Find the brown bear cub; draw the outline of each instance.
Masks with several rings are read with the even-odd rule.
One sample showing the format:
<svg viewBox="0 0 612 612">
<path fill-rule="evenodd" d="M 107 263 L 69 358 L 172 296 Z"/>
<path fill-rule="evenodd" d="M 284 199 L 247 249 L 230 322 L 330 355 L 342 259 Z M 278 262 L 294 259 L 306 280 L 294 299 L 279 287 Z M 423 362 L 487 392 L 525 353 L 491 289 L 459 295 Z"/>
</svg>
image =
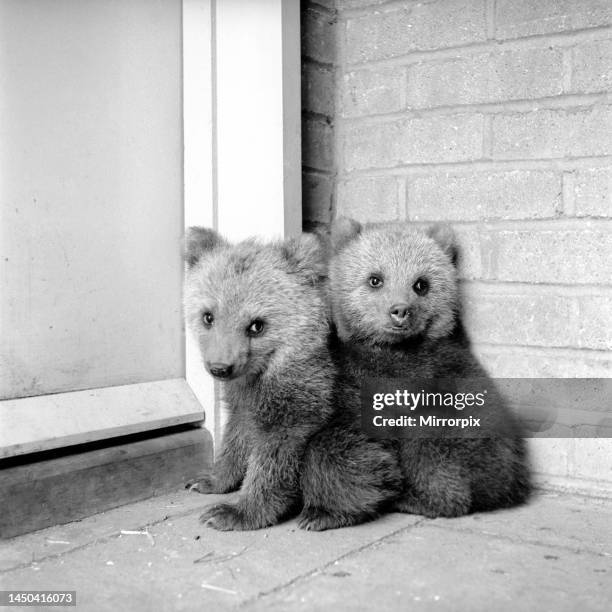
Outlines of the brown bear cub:
<svg viewBox="0 0 612 612">
<path fill-rule="evenodd" d="M 484 437 L 461 437 L 461 430 L 449 437 L 420 437 L 379 442 L 380 448 L 394 448 L 401 473 L 401 491 L 389 506 L 387 495 L 374 495 L 367 477 L 368 465 L 359 462 L 359 456 L 368 457 L 372 440 L 365 441 L 360 431 L 360 384 L 364 377 L 395 377 L 427 379 L 487 379 L 487 375 L 474 356 L 459 317 L 459 297 L 456 264 L 457 252 L 451 229 L 439 225 L 426 232 L 402 224 L 362 226 L 354 220 L 340 219 L 332 225 L 332 255 L 329 268 L 329 298 L 337 334 L 335 360 L 341 375 L 340 387 L 344 396 L 344 412 L 314 438 L 309 447 L 304 479 L 308 485 L 303 497 L 316 500 L 318 514 L 329 516 L 325 524 L 315 523 L 320 529 L 355 523 L 384 507 L 429 517 L 452 516 L 514 505 L 525 501 L 530 490 L 527 454 L 521 428 L 492 385 L 486 405 L 479 414 L 494 432 L 503 430 L 503 434 Z M 356 466 L 363 471 L 364 479 L 358 477 L 356 469 L 349 479 L 346 474 Z M 342 448 L 342 439 L 353 440 Z M 331 457 L 323 452 L 329 448 Z"/>
<path fill-rule="evenodd" d="M 194 227 L 188 231 L 186 246 L 185 312 L 187 323 L 198 340 L 205 368 L 214 377 L 223 383 L 224 398 L 229 412 L 222 451 L 210 475 L 191 486 L 201 493 L 226 493 L 240 489 L 237 502 L 215 504 L 207 508 L 200 520 L 209 526 L 221 530 L 250 530 L 272 525 L 298 510 L 301 504 L 300 468 L 305 446 L 309 438 L 326 423 L 331 413 L 334 372 L 328 349 L 329 323 L 320 281 L 326 268 L 318 240 L 313 236 L 266 245 L 250 240 L 231 246 L 212 230 Z"/>
</svg>

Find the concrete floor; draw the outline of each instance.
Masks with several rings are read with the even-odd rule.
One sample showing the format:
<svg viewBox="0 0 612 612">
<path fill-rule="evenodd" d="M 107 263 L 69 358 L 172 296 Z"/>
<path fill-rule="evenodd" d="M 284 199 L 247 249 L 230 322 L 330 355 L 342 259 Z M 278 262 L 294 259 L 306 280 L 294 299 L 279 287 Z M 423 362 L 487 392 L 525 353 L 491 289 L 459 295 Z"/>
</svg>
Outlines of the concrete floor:
<svg viewBox="0 0 612 612">
<path fill-rule="evenodd" d="M 414 516 L 393 514 L 366 525 L 323 533 L 303 532 L 292 522 L 256 532 L 217 532 L 199 525 L 197 518 L 203 505 L 218 498 L 181 491 L 110 511 L 81 521 L 8 540 L 0 544 L 0 589 L 29 589 L 76 590 L 79 610 L 147 611 L 244 609 L 249 610 L 546 610 L 563 611 L 612 610 L 612 505 L 611 501 L 542 493 L 524 508 L 453 519 L 428 520 Z"/>
</svg>

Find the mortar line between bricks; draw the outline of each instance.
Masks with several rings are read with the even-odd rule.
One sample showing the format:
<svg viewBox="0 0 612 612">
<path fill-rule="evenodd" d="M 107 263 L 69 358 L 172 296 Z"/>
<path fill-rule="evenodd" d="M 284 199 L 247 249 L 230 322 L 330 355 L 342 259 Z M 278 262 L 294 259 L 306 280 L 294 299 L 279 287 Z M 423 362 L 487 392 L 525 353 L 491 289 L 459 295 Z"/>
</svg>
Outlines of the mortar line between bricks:
<svg viewBox="0 0 612 612">
<path fill-rule="evenodd" d="M 491 159 L 493 151 L 493 124 L 492 115 L 488 114 L 483 114 L 482 119 L 482 154 L 485 159 Z"/>
<path fill-rule="evenodd" d="M 583 231 L 587 230 L 594 231 L 612 230 L 612 218 L 588 217 L 550 217 L 552 218 L 477 220 L 444 220 L 452 226 L 467 229 L 476 229 L 482 232 L 515 231 Z M 430 225 L 436 221 L 432 219 L 428 220 L 418 220 L 410 219 L 411 224 L 417 227 Z"/>
<path fill-rule="evenodd" d="M 506 172 L 516 170 L 559 170 L 590 169 L 595 166 L 608 167 L 612 164 L 612 155 L 600 155 L 596 156 L 563 157 L 549 158 L 527 158 L 486 160 L 482 158 L 462 161 L 447 161 L 408 163 L 391 167 L 378 167 L 358 168 L 344 171 L 339 173 L 339 180 L 349 180 L 356 177 L 389 176 L 412 174 L 425 174 L 432 171 L 437 172 L 486 172 L 495 171 Z"/>
<path fill-rule="evenodd" d="M 335 176 L 335 172 L 333 170 L 317 168 L 310 166 L 302 165 L 302 171 L 320 175 L 328 177 L 332 177 Z"/>
<path fill-rule="evenodd" d="M 595 105 L 608 106 L 612 101 L 612 94 L 606 91 L 589 93 L 568 94 L 511 100 L 502 100 L 490 102 L 460 104 L 430 107 L 413 107 L 400 111 L 368 115 L 339 117 L 337 123 L 345 128 L 353 128 L 357 126 L 368 126 L 401 121 L 419 119 L 429 117 L 444 117 L 469 114 L 482 114 L 486 116 L 507 115 L 519 115 L 547 111 L 567 111 L 565 112 L 592 110 Z"/>
<path fill-rule="evenodd" d="M 343 91 L 340 85 L 341 77 L 341 71 L 340 66 L 344 60 L 344 42 L 345 29 L 336 24 L 336 29 L 334 43 L 335 58 L 337 65 L 333 74 L 333 103 L 334 119 L 338 114 L 339 110 L 342 106 L 343 95 Z M 332 135 L 334 177 L 330 210 L 330 219 L 334 219 L 338 206 L 339 181 L 337 179 L 338 170 L 341 166 L 343 151 L 343 131 L 338 128 L 336 121 Z"/>
<path fill-rule="evenodd" d="M 334 17 L 337 13 L 337 11 L 319 3 L 315 1 L 311 0 L 307 4 L 307 8 L 312 8 L 319 12 Z"/>
<path fill-rule="evenodd" d="M 564 171 L 562 174 L 562 197 L 559 201 L 561 205 L 559 209 L 560 214 L 567 216 L 574 216 L 576 213 L 576 177 L 574 171 Z"/>
<path fill-rule="evenodd" d="M 333 127 L 334 123 L 332 117 L 328 115 L 314 111 L 308 110 L 302 110 L 301 114 L 303 118 L 313 121 L 317 121 L 321 122 L 330 127 Z"/>
<path fill-rule="evenodd" d="M 593 295 L 602 295 L 608 297 L 612 292 L 612 284 L 582 284 L 558 283 L 552 282 L 530 283 L 522 281 L 508 281 L 492 279 L 464 278 L 459 278 L 460 286 L 481 287 L 501 295 L 506 295 L 517 290 L 523 290 L 533 295 L 539 293 L 544 296 L 550 296 L 552 291 L 558 291 L 563 295 L 574 297 L 590 297 Z"/>
<path fill-rule="evenodd" d="M 496 34 L 496 25 L 495 20 L 496 6 L 496 0 L 485 0 L 485 23 L 487 39 L 490 40 L 495 40 Z"/>
<path fill-rule="evenodd" d="M 595 349 L 588 347 L 583 348 L 578 346 L 566 345 L 558 344 L 560 345 L 550 344 L 545 345 L 513 344 L 514 347 L 527 349 L 540 348 L 552 351 L 553 349 L 564 350 L 569 350 L 571 349 L 583 352 L 589 351 L 596 352 L 594 351 L 610 354 L 610 349 Z M 502 343 L 498 344 L 492 342 L 474 342 L 475 345 L 494 347 L 506 346 L 507 345 Z"/>
<path fill-rule="evenodd" d="M 306 55 L 301 58 L 303 63 L 316 67 L 331 71 L 335 69 L 335 64 L 331 62 L 325 62 L 311 57 Z"/>
<path fill-rule="evenodd" d="M 570 351 L 574 353 L 578 353 L 584 357 L 602 356 L 608 358 L 612 357 L 612 351 L 609 349 L 597 349 L 588 347 L 564 346 L 534 345 L 519 344 L 497 343 L 482 341 L 476 341 L 472 344 L 478 348 L 482 347 L 486 348 L 503 349 L 527 349 L 532 351 L 559 352 Z"/>
<path fill-rule="evenodd" d="M 562 49 L 562 73 L 563 93 L 570 93 L 572 89 L 573 75 L 573 47 L 567 47 Z"/>
<path fill-rule="evenodd" d="M 503 343 L 493 344 L 483 341 L 479 342 L 474 342 L 473 345 L 477 347 L 483 347 L 487 349 L 502 349 L 504 352 L 531 353 L 551 352 L 560 355 L 571 356 L 584 355 L 586 353 L 589 358 L 593 358 L 602 357 L 606 359 L 612 358 L 612 350 L 608 349 L 576 348 L 560 349 L 552 347 L 540 346 L 525 346 L 513 344 L 505 344 Z"/>
<path fill-rule="evenodd" d="M 51 560 L 60 559 L 71 554 L 99 544 L 103 544 L 108 542 L 121 536 L 121 528 L 119 530 L 93 539 L 78 546 L 55 553 L 50 553 L 36 559 L 35 561 L 22 562 L 12 567 L 4 569 L 0 569 L 0 576 L 15 571 L 30 567 L 33 562 L 37 564 Z M 182 518 L 191 514 L 196 514 L 201 512 L 208 504 L 204 504 L 200 507 L 196 507 L 178 512 L 175 514 L 166 514 L 163 518 L 132 528 L 136 531 L 143 531 L 161 524 L 172 519 Z M 105 512 L 119 509 L 125 506 L 121 506 L 109 510 Z M 11 538 L 6 542 L 10 542 L 13 538 Z M 17 538 L 23 536 L 15 536 Z"/>
<path fill-rule="evenodd" d="M 364 60 L 353 62 L 345 61 L 344 69 L 352 70 L 390 67 L 422 62 L 449 59 L 455 59 L 463 54 L 468 55 L 483 53 L 494 53 L 498 54 L 505 51 L 532 49 L 554 45 L 558 47 L 574 46 L 581 43 L 596 42 L 607 39 L 612 31 L 612 26 L 605 25 L 562 32 L 554 32 L 515 38 L 486 40 L 442 48 L 413 50 L 404 54 L 386 58 Z M 340 14 L 338 21 L 339 24 L 349 21 Z"/>
<path fill-rule="evenodd" d="M 372 11 L 380 11 L 381 9 L 385 12 L 390 12 L 396 7 L 400 9 L 409 6 L 419 4 L 434 4 L 439 0 L 384 0 L 381 2 L 372 1 L 365 5 L 358 7 L 349 7 L 337 9 L 337 13 L 360 16 L 370 16 Z"/>
<path fill-rule="evenodd" d="M 324 571 L 339 561 L 349 558 L 366 550 L 386 541 L 386 540 L 404 532 L 407 532 L 419 526 L 428 519 L 422 517 L 409 525 L 401 527 L 389 533 L 348 552 L 345 553 L 315 569 L 303 573 L 282 584 L 265 591 L 259 593 L 241 602 L 237 607 L 243 608 L 273 594 L 277 593 L 301 581 Z M 408 517 L 414 515 L 404 515 Z"/>
<path fill-rule="evenodd" d="M 473 535 L 480 535 L 492 539 L 496 539 L 524 545 L 530 545 L 558 550 L 561 550 L 575 554 L 581 554 L 609 559 L 612 554 L 612 551 L 604 553 L 586 548 L 577 548 L 566 545 L 551 543 L 535 539 L 524 539 L 516 538 L 502 534 L 495 533 L 484 530 L 456 527 L 454 527 L 450 524 L 436 524 L 430 523 L 423 526 L 446 531 L 452 531 L 458 533 L 465 533 Z"/>
<path fill-rule="evenodd" d="M 557 478 L 564 478 L 571 482 L 571 485 L 543 481 L 537 482 L 538 477 L 548 478 L 552 475 L 541 472 L 534 472 L 535 481 L 534 489 L 543 493 L 552 493 L 558 496 L 568 496 L 581 498 L 585 500 L 595 500 L 608 503 L 612 503 L 612 489 L 609 482 L 593 480 L 577 476 L 562 476 Z M 596 489 L 592 491 L 589 487 L 594 486 L 606 487 Z M 574 487 L 583 487 L 581 488 L 572 488 Z"/>
</svg>

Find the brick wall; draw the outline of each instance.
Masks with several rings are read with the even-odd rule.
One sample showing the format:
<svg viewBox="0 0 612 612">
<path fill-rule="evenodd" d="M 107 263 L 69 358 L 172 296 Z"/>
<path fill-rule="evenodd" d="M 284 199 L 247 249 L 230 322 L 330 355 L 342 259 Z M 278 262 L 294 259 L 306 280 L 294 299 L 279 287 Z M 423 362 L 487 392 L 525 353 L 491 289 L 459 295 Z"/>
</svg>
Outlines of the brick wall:
<svg viewBox="0 0 612 612">
<path fill-rule="evenodd" d="M 344 214 L 363 220 L 451 221 L 464 249 L 461 265 L 468 327 L 485 364 L 494 376 L 612 377 L 612 2 L 608 0 L 338 0 L 311 12 L 335 29 L 321 64 L 305 60 L 306 70 L 335 70 L 334 96 L 326 96 L 325 127 L 306 96 L 306 164 L 313 167 L 305 217 L 325 223 L 330 215 Z M 580 479 L 586 489 L 612 489 L 612 440 L 535 440 L 539 468 L 551 482 Z M 307 144 L 322 129 L 321 151 Z M 307 57 L 321 48 L 305 37 Z"/>
<path fill-rule="evenodd" d="M 305 228 L 310 229 L 322 224 L 328 224 L 331 219 L 335 180 L 335 167 L 334 126 L 336 89 L 335 84 L 336 36 L 336 12 L 333 0 L 318 0 L 318 2 L 301 2 L 302 37 L 302 117 L 303 215 Z"/>
</svg>

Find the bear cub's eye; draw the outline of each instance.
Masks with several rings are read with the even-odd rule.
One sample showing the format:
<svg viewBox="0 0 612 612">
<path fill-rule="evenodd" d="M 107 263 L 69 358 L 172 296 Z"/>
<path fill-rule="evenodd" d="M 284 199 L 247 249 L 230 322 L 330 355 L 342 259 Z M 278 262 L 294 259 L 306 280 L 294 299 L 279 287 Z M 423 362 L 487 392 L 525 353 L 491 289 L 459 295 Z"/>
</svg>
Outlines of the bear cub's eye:
<svg viewBox="0 0 612 612">
<path fill-rule="evenodd" d="M 374 288 L 378 288 L 382 287 L 383 283 L 383 279 L 376 275 L 371 275 L 368 281 L 370 286 Z"/>
<path fill-rule="evenodd" d="M 264 327 L 264 321 L 257 319 L 252 321 L 250 325 L 248 326 L 247 331 L 247 335 L 252 337 L 260 335 L 263 331 Z"/>
<path fill-rule="evenodd" d="M 423 296 L 427 294 L 429 290 L 429 282 L 424 278 L 420 278 L 413 284 L 413 289 L 416 294 L 420 296 Z"/>
<path fill-rule="evenodd" d="M 202 320 L 205 326 L 208 327 L 212 326 L 212 325 L 214 321 L 214 316 L 209 312 L 204 312 L 202 315 Z"/>
</svg>

